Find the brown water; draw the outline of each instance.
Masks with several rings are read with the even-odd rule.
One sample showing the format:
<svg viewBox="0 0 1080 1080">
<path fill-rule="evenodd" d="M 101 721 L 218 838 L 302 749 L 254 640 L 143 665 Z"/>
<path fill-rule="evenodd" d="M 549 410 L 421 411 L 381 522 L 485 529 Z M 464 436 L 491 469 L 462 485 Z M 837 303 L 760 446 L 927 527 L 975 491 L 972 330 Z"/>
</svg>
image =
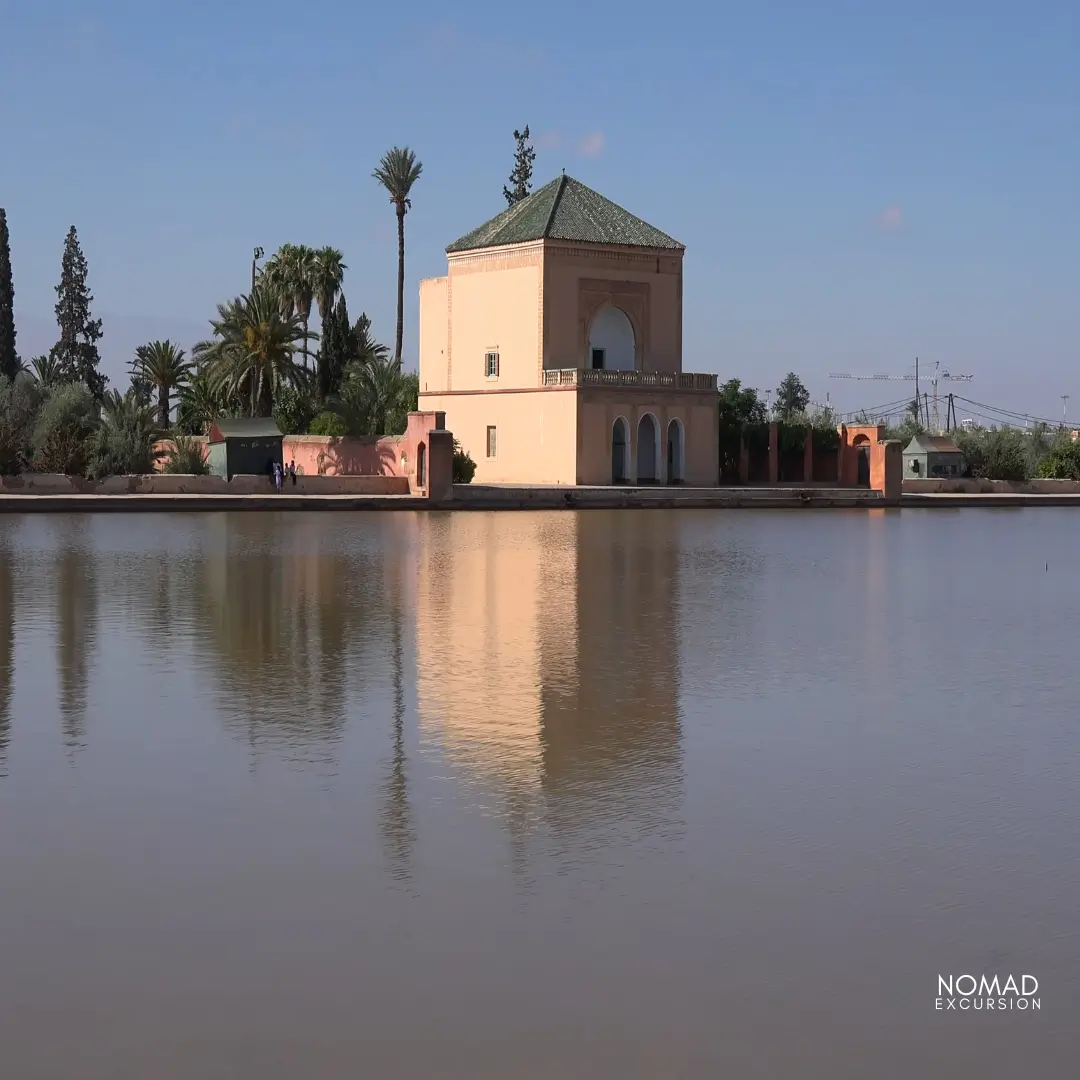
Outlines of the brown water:
<svg viewBox="0 0 1080 1080">
<path fill-rule="evenodd" d="M 1076 543 L 1080 518 L 1070 510 L 918 512 L 601 512 L 541 514 L 263 514 L 0 518 L 0 1073 L 6 1080 L 159 1078 L 550 1077 L 1046 1078 L 1078 1075 L 1080 840 Z M 937 976 L 1029 973 L 1039 979 L 1041 1012 L 936 1012 Z"/>
</svg>

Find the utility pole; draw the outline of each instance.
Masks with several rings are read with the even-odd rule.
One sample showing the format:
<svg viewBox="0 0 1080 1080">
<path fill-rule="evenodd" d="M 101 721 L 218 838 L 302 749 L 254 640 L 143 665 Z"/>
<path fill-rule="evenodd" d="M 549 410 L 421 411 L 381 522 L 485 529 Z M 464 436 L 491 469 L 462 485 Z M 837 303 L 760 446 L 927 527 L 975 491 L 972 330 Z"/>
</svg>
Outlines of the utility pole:
<svg viewBox="0 0 1080 1080">
<path fill-rule="evenodd" d="M 919 359 L 916 355 L 915 362 L 915 392 L 916 414 L 915 420 L 918 426 L 920 419 L 918 409 L 920 401 L 919 382 Z M 929 417 L 927 417 L 927 425 L 928 427 Z"/>
<path fill-rule="evenodd" d="M 261 247 L 255 247 L 253 250 L 251 279 L 251 288 L 253 293 L 255 291 L 257 278 L 257 262 L 264 257 L 264 249 Z"/>
<path fill-rule="evenodd" d="M 1068 427 L 1067 416 L 1067 405 L 1070 395 L 1068 394 L 1061 395 L 1063 403 L 1063 426 Z"/>
</svg>

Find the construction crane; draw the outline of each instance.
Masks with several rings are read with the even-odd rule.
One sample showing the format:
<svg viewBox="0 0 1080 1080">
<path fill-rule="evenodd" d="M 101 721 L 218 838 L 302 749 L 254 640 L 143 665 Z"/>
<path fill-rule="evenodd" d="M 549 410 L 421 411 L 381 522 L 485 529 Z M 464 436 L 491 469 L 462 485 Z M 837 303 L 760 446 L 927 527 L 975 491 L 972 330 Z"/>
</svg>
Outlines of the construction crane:
<svg viewBox="0 0 1080 1080">
<path fill-rule="evenodd" d="M 935 362 L 933 373 L 930 380 L 932 388 L 932 419 L 926 416 L 934 431 L 941 432 L 938 405 L 938 382 L 968 382 L 974 378 L 974 374 L 953 374 L 947 371 L 940 371 L 940 362 Z M 927 411 L 919 393 L 919 361 L 916 357 L 914 374 L 891 375 L 887 374 L 871 375 L 860 375 L 848 373 L 830 373 L 829 378 L 865 381 L 914 381 L 916 385 L 915 399 L 917 403 L 916 407 L 925 413 Z"/>
</svg>

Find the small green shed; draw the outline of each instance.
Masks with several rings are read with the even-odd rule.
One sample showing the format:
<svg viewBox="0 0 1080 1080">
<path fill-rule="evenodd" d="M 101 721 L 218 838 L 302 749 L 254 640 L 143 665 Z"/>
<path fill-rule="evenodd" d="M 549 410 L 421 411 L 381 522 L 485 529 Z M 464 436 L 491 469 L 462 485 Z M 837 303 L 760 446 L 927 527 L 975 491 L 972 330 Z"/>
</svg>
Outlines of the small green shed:
<svg viewBox="0 0 1080 1080">
<path fill-rule="evenodd" d="M 283 436 L 272 418 L 217 419 L 211 427 L 208 440 L 208 462 L 211 474 L 229 480 L 238 475 L 268 475 L 270 463 L 275 462 L 283 465 Z"/>
<path fill-rule="evenodd" d="M 914 436 L 903 452 L 903 479 L 925 479 L 963 476 L 965 469 L 963 454 L 950 437 L 919 434 Z"/>
</svg>

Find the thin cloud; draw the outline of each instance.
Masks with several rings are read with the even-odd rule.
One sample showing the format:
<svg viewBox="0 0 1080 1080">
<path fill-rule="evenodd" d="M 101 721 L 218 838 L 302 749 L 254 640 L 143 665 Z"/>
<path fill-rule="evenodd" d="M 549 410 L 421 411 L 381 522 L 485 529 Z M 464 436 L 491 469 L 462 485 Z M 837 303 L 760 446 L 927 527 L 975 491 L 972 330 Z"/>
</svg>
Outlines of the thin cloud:
<svg viewBox="0 0 1080 1080">
<path fill-rule="evenodd" d="M 903 215 L 901 207 L 892 204 L 877 215 L 876 222 L 879 228 L 888 231 L 895 231 L 901 228 L 903 224 Z"/>
<path fill-rule="evenodd" d="M 579 141 L 578 150 L 581 155 L 589 157 L 594 157 L 598 156 L 603 152 L 605 145 L 605 137 L 603 131 L 596 131 L 586 135 Z"/>
</svg>

